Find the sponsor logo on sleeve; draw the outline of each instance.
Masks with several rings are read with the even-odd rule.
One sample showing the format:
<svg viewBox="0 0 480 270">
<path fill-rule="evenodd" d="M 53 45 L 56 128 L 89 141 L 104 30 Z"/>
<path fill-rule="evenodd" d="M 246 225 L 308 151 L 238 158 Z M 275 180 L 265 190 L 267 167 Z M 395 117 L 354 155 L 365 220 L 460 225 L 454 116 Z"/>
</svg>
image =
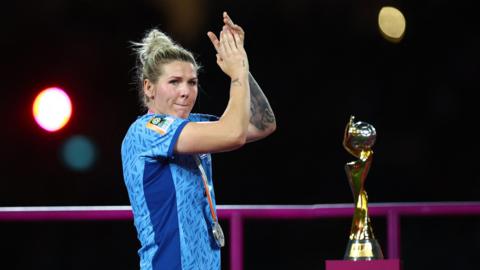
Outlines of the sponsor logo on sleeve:
<svg viewBox="0 0 480 270">
<path fill-rule="evenodd" d="M 151 129 L 163 135 L 163 134 L 167 133 L 169 128 L 175 119 L 168 117 L 161 117 L 155 116 L 147 122 L 147 128 Z"/>
</svg>

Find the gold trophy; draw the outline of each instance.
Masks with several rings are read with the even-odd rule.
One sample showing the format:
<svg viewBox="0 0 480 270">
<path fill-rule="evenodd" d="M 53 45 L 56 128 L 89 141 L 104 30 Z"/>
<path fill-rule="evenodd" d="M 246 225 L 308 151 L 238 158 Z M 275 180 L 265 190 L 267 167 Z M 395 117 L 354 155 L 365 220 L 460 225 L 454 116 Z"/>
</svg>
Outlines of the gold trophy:
<svg viewBox="0 0 480 270">
<path fill-rule="evenodd" d="M 365 180 L 372 162 L 373 151 L 371 149 L 375 142 L 376 136 L 376 132 L 373 126 L 364 122 L 354 122 L 354 116 L 351 116 L 345 130 L 343 145 L 347 151 L 359 160 L 350 162 L 345 165 L 346 172 L 354 197 L 355 210 L 348 243 L 344 258 L 346 260 L 370 260 L 383 259 L 383 254 L 379 244 L 374 236 L 368 212 L 368 199 L 367 194 L 364 188 Z"/>
</svg>

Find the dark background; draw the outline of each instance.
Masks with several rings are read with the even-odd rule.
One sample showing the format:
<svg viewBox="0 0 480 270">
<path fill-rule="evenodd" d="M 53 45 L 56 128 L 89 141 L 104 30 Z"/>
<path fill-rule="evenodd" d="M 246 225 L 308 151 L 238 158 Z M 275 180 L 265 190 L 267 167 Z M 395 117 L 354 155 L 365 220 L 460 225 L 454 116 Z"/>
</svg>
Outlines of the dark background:
<svg viewBox="0 0 480 270">
<path fill-rule="evenodd" d="M 317 204 L 354 202 L 342 166 L 355 159 L 342 148 L 343 131 L 350 115 L 374 125 L 377 131 L 373 163 L 366 184 L 370 202 L 477 201 L 480 189 L 477 156 L 480 149 L 476 133 L 478 128 L 477 98 L 480 56 L 480 35 L 477 9 L 468 1 L 425 0 L 415 1 L 346 0 L 342 1 L 285 0 L 229 1 L 195 0 L 133 1 L 51 0 L 47 1 L 5 1 L 0 9 L 1 53 L 0 70 L 2 86 L 0 104 L 2 115 L 1 148 L 3 152 L 1 166 L 0 206 L 128 205 L 128 199 L 121 172 L 120 144 L 129 125 L 142 112 L 138 104 L 133 71 L 135 60 L 129 41 L 139 41 L 147 29 L 158 26 L 195 54 L 204 68 L 199 76 L 202 89 L 194 111 L 221 115 L 228 99 L 228 80 L 216 65 L 214 50 L 206 34 L 209 29 L 218 33 L 222 25 L 221 14 L 225 9 L 246 31 L 246 45 L 252 72 L 268 97 L 277 119 L 278 129 L 272 136 L 233 152 L 214 155 L 214 175 L 218 204 Z M 0 224 L 0 269 L 138 269 L 138 244 L 132 222 L 12 222 Z M 247 221 L 245 225 L 245 269 L 323 269 L 325 259 L 340 259 L 343 255 L 351 219 L 299 221 Z M 402 219 L 402 258 L 406 269 L 478 269 L 477 252 L 480 247 L 480 219 L 476 217 L 414 218 Z M 72 98 L 74 110 L 70 123 L 60 132 L 48 133 L 37 127 L 30 112 L 36 93 L 49 86 L 63 87 Z M 58 152 L 68 138 L 78 134 L 90 137 L 97 149 L 97 159 L 89 171 L 74 171 L 64 165 Z M 401 10 L 407 19 L 406 35 L 400 43 L 392 43 L 382 38 L 377 25 L 378 12 L 383 5 L 391 5 Z M 385 248 L 385 219 L 373 219 L 376 236 Z M 228 246 L 223 253 L 223 269 L 228 269 Z M 434 263 L 432 258 L 442 258 L 442 263 Z"/>
</svg>

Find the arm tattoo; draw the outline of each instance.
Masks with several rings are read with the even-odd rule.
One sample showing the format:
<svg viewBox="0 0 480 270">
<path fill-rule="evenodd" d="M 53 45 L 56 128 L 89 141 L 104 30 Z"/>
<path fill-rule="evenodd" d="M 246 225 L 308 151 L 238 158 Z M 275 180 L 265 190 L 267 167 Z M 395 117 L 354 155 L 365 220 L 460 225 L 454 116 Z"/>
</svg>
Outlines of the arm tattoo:
<svg viewBox="0 0 480 270">
<path fill-rule="evenodd" d="M 231 81 L 231 85 L 237 85 L 241 86 L 242 85 L 239 79 L 235 79 Z"/>
<path fill-rule="evenodd" d="M 251 114 L 250 123 L 254 125 L 257 129 L 261 130 L 265 130 L 269 126 L 275 123 L 275 117 L 267 99 L 260 87 L 251 74 L 249 74 L 249 81 L 251 100 L 251 104 L 250 108 Z"/>
</svg>

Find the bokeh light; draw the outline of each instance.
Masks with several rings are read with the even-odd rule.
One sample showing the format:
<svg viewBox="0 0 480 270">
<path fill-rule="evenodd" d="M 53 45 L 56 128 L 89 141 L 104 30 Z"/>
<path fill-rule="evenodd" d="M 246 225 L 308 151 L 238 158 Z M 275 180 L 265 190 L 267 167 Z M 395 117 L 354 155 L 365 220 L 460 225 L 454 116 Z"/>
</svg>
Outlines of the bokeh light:
<svg viewBox="0 0 480 270">
<path fill-rule="evenodd" d="M 64 144 L 61 150 L 61 157 L 65 165 L 69 168 L 76 171 L 86 171 L 90 169 L 93 165 L 96 159 L 96 155 L 97 151 L 95 146 L 91 140 L 85 136 L 81 135 L 76 135 L 69 138 Z"/>
<path fill-rule="evenodd" d="M 68 122 L 71 116 L 72 112 L 72 105 L 69 96 L 61 89 L 57 87 L 52 87 L 44 90 L 39 93 L 35 99 L 33 106 L 33 114 L 34 118 L 38 125 L 49 132 L 53 132 L 58 130 L 64 127 Z"/>
<path fill-rule="evenodd" d="M 397 43 L 401 41 L 405 33 L 406 25 L 406 21 L 404 16 L 401 11 L 394 7 L 386 6 L 381 8 L 378 17 L 378 22 L 381 34 L 387 40 L 394 43 Z"/>
</svg>

